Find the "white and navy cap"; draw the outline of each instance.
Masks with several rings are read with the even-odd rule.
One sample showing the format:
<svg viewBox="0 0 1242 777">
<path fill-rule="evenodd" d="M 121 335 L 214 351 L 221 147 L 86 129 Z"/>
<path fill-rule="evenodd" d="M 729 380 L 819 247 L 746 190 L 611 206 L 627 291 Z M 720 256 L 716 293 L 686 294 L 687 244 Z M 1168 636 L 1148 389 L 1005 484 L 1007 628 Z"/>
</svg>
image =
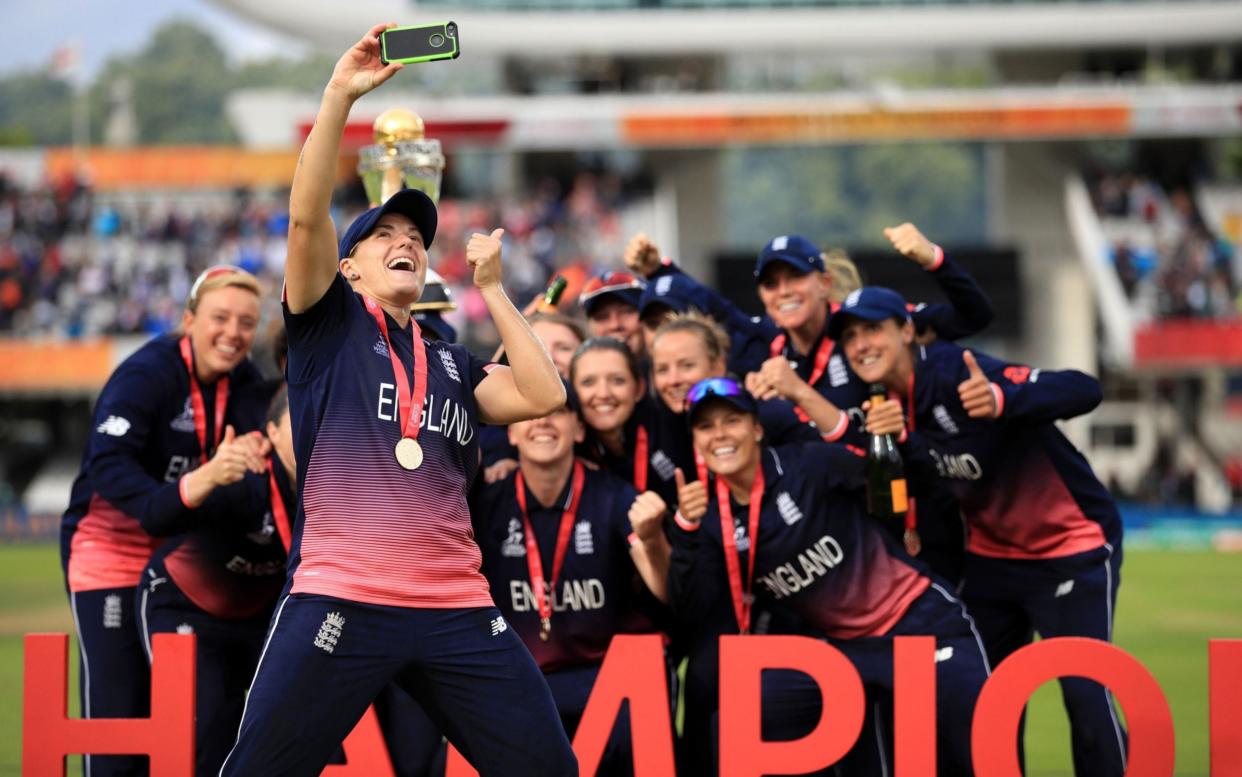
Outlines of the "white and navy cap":
<svg viewBox="0 0 1242 777">
<path fill-rule="evenodd" d="M 792 267 L 800 274 L 825 271 L 825 265 L 819 248 L 811 241 L 804 237 L 796 235 L 783 235 L 774 238 L 765 245 L 758 257 L 753 276 L 758 280 L 767 268 L 774 262 L 782 262 Z"/>
<path fill-rule="evenodd" d="M 857 289 L 849 294 L 842 303 L 840 308 L 832 315 L 828 327 L 828 337 L 837 341 L 851 318 L 873 321 L 880 321 L 890 318 L 906 321 L 910 318 L 909 307 L 905 299 L 897 292 L 885 287 L 871 286 Z"/>
</svg>

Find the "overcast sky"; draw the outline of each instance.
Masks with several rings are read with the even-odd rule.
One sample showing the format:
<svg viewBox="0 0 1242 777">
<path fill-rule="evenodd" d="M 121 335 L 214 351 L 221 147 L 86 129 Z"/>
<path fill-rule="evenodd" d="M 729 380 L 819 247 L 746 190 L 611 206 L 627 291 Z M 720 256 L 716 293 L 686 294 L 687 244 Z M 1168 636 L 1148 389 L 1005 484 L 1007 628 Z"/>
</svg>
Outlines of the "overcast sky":
<svg viewBox="0 0 1242 777">
<path fill-rule="evenodd" d="M 303 51 L 300 46 L 248 21 L 239 19 L 203 0 L 0 0 L 0 77 L 20 70 L 41 69 L 46 66 L 53 51 L 67 42 L 76 41 L 81 47 L 81 62 L 86 78 L 91 77 L 109 57 L 135 51 L 142 47 L 161 23 L 173 18 L 190 19 L 209 29 L 234 60 L 267 56 L 295 46 L 297 54 Z"/>
</svg>

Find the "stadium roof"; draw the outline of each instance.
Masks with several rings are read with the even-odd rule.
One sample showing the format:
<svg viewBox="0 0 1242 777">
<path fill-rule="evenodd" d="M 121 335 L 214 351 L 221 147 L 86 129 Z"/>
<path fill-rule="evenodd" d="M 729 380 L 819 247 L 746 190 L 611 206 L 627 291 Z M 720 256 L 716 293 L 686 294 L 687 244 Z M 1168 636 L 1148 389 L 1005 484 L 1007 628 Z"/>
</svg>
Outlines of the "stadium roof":
<svg viewBox="0 0 1242 777">
<path fill-rule="evenodd" d="M 1004 3 L 853 0 L 767 0 L 591 0 L 570 3 L 565 0 L 468 0 L 450 5 L 397 0 L 361 0 L 309 3 L 304 0 L 209 0 L 215 4 L 275 30 L 333 50 L 343 49 L 376 20 L 394 20 L 403 24 L 452 18 L 460 27 L 463 55 L 477 52 L 484 55 L 651 54 L 849 50 L 970 50 L 1144 46 L 1161 44 L 1232 43 L 1242 38 L 1242 3 L 1235 0 L 1129 0 L 1121 2 L 1054 2 L 1031 0 Z"/>
</svg>

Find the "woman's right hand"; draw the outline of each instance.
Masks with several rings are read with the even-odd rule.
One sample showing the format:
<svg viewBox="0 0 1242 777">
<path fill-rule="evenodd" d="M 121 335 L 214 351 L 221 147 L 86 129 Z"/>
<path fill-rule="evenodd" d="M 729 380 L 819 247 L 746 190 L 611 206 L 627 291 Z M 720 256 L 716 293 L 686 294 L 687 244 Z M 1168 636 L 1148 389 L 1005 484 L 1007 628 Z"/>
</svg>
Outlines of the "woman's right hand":
<svg viewBox="0 0 1242 777">
<path fill-rule="evenodd" d="M 338 60 L 328 84 L 328 90 L 334 90 L 352 100 L 356 100 L 385 82 L 394 74 L 404 67 L 401 63 L 392 62 L 385 65 L 381 60 L 381 51 L 379 37 L 384 30 L 397 26 L 395 21 L 374 26 Z"/>
<path fill-rule="evenodd" d="M 678 512 L 683 520 L 692 523 L 696 523 L 700 521 L 707 511 L 708 499 L 706 484 L 699 481 L 686 482 L 682 469 L 678 468 L 675 471 L 675 480 L 678 496 Z"/>
</svg>

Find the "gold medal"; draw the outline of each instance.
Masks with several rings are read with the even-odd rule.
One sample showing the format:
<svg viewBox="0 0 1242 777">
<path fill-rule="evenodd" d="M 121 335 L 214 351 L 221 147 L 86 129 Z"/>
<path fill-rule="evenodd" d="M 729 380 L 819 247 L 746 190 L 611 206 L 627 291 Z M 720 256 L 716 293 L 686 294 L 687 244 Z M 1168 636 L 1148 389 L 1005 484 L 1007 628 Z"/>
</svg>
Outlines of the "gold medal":
<svg viewBox="0 0 1242 777">
<path fill-rule="evenodd" d="M 903 537 L 904 544 L 908 552 L 911 556 L 917 556 L 922 550 L 921 539 L 916 529 L 912 528 L 905 529 Z"/>
<path fill-rule="evenodd" d="M 415 470 L 420 466 L 423 461 L 423 453 L 421 447 L 415 439 L 404 437 L 395 445 L 395 457 L 400 466 L 405 469 L 410 471 Z"/>
<path fill-rule="evenodd" d="M 551 622 L 549 617 L 541 617 L 539 638 L 544 642 L 548 642 L 550 638 Z"/>
</svg>

